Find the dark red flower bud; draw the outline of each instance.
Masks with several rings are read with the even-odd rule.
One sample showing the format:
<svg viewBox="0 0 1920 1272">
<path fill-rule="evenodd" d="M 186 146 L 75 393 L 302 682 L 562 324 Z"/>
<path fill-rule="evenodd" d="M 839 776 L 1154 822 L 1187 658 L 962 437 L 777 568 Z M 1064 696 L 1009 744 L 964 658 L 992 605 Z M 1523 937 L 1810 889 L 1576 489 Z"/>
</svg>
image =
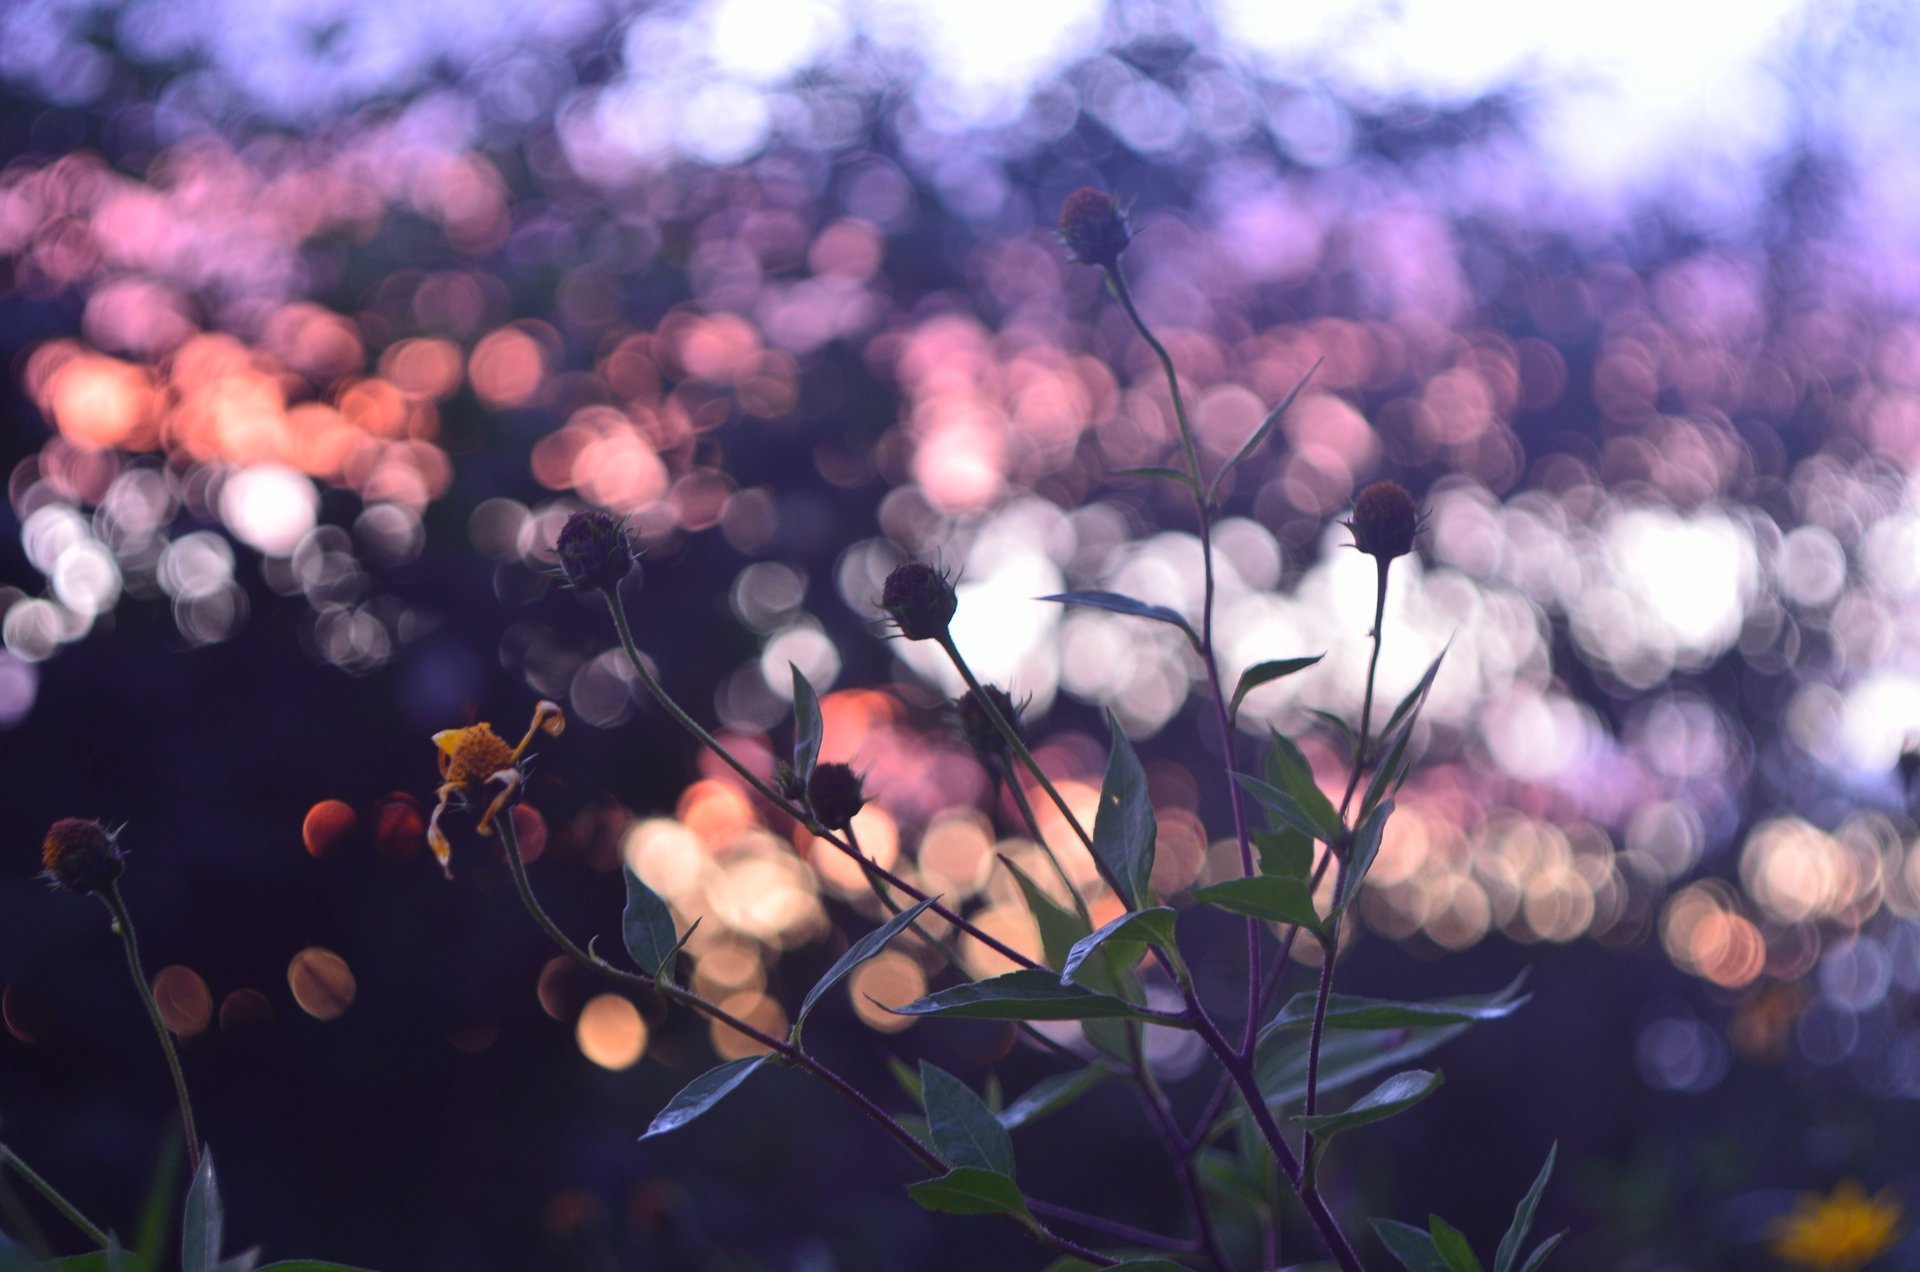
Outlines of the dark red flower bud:
<svg viewBox="0 0 1920 1272">
<path fill-rule="evenodd" d="M 116 834 L 97 821 L 75 818 L 62 818 L 49 828 L 42 845 L 43 876 L 56 885 L 81 894 L 101 893 L 118 880 L 124 869 L 124 852 L 117 843 Z"/>
<path fill-rule="evenodd" d="M 847 829 L 866 801 L 862 778 L 849 765 L 842 763 L 823 763 L 816 766 L 807 789 L 808 801 L 817 820 L 825 828 L 838 831 Z"/>
<path fill-rule="evenodd" d="M 1132 236 L 1125 217 L 1111 194 L 1091 187 L 1081 187 L 1063 200 L 1059 221 L 1059 235 L 1078 263 L 1109 267 L 1116 265 L 1120 254 L 1128 245 Z"/>
<path fill-rule="evenodd" d="M 558 575 L 569 587 L 584 592 L 602 591 L 611 593 L 632 569 L 635 555 L 623 518 L 616 518 L 605 511 L 579 511 L 570 516 L 554 542 L 559 565 Z"/>
<path fill-rule="evenodd" d="M 893 570 L 885 580 L 880 604 L 905 638 L 912 640 L 937 639 L 946 635 L 957 608 L 957 597 L 949 579 L 942 573 L 922 562 L 908 562 Z"/>
<path fill-rule="evenodd" d="M 994 758 L 1004 755 L 1009 744 L 977 696 L 969 694 L 953 704 L 955 721 L 962 739 L 981 758 Z M 1018 707 L 1007 692 L 993 685 L 984 685 L 984 690 L 1004 720 L 1019 733 Z"/>
<path fill-rule="evenodd" d="M 1355 548 L 1384 562 L 1411 553 L 1414 538 L 1420 527 L 1420 518 L 1414 499 L 1404 488 L 1392 481 L 1380 481 L 1369 486 L 1356 498 L 1352 517 L 1343 524 L 1353 532 Z"/>
</svg>

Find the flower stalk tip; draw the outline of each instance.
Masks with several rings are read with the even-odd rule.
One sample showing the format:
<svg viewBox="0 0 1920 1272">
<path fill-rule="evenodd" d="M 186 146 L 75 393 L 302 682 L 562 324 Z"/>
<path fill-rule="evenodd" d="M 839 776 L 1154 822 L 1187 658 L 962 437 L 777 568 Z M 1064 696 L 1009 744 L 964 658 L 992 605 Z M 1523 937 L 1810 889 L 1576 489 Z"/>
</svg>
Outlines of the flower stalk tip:
<svg viewBox="0 0 1920 1272">
<path fill-rule="evenodd" d="M 125 853 L 118 843 L 118 831 L 109 829 L 99 821 L 68 817 L 54 822 L 47 832 L 42 845 L 43 877 L 56 886 L 83 895 L 101 894 L 111 887 L 124 873 Z"/>
<path fill-rule="evenodd" d="M 946 575 L 924 562 L 910 561 L 894 569 L 885 579 L 880 605 L 904 638 L 911 640 L 944 640 L 948 636 L 950 624 L 957 610 L 957 596 L 950 580 Z"/>
<path fill-rule="evenodd" d="M 1393 481 L 1379 481 L 1365 488 L 1356 499 L 1351 518 L 1341 523 L 1354 534 L 1353 546 L 1363 553 L 1374 556 L 1382 564 L 1411 553 L 1415 536 L 1421 530 L 1422 522 L 1415 500 L 1403 487 Z"/>
<path fill-rule="evenodd" d="M 581 592 L 613 592 L 632 569 L 636 554 L 626 528 L 626 520 L 598 510 L 584 510 L 571 514 L 556 538 L 557 575 L 566 586 Z"/>
<path fill-rule="evenodd" d="M 1059 235 L 1076 262 L 1108 268 L 1116 267 L 1120 255 L 1131 241 L 1132 233 L 1125 216 L 1110 193 L 1091 187 L 1080 187 L 1062 202 L 1059 220 Z"/>
</svg>

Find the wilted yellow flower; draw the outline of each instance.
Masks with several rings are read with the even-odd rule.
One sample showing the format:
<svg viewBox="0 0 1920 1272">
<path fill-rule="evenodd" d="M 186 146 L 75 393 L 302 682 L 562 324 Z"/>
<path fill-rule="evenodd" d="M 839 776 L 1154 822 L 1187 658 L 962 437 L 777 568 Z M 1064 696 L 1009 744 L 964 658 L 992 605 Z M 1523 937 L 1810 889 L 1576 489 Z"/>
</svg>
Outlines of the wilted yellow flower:
<svg viewBox="0 0 1920 1272">
<path fill-rule="evenodd" d="M 1829 1197 L 1813 1193 L 1801 1195 L 1791 1212 L 1773 1223 L 1770 1250 L 1775 1256 L 1796 1267 L 1818 1272 L 1857 1272 L 1896 1243 L 1902 1206 L 1887 1190 L 1869 1199 L 1859 1181 L 1847 1180 L 1840 1183 Z"/>
<path fill-rule="evenodd" d="M 440 731 L 432 737 L 439 750 L 439 769 L 443 782 L 437 792 L 437 803 L 427 829 L 428 843 L 449 879 L 452 875 L 450 865 L 451 845 L 438 823 L 454 794 L 471 795 L 496 782 L 501 788 L 477 823 L 476 830 L 483 836 L 491 834 L 491 823 L 506 805 L 520 781 L 519 763 L 536 736 L 542 732 L 557 736 L 565 729 L 564 711 L 554 702 L 544 700 L 537 703 L 530 726 L 517 746 L 509 748 L 487 722 Z"/>
</svg>

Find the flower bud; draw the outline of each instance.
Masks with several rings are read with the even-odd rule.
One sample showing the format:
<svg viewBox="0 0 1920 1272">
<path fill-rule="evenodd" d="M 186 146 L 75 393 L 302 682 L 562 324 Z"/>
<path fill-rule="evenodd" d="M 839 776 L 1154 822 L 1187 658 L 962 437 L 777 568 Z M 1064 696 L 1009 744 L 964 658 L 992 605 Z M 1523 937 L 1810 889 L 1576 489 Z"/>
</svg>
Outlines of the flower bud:
<svg viewBox="0 0 1920 1272">
<path fill-rule="evenodd" d="M 807 790 L 808 801 L 817 820 L 825 828 L 838 831 L 847 829 L 867 800 L 864 794 L 862 778 L 849 765 L 842 763 L 823 763 L 816 766 Z"/>
<path fill-rule="evenodd" d="M 597 510 L 583 510 L 570 515 L 556 539 L 555 549 L 559 565 L 557 574 L 569 587 L 582 592 L 601 591 L 611 593 L 632 568 L 635 554 L 625 526 L 625 520 Z"/>
<path fill-rule="evenodd" d="M 896 625 L 901 635 L 910 640 L 936 639 L 945 637 L 957 609 L 957 599 L 954 589 L 946 576 L 925 563 L 910 561 L 894 569 L 885 580 L 880 605 Z"/>
<path fill-rule="evenodd" d="M 968 694 L 954 703 L 954 718 L 962 740 L 981 758 L 988 759 L 1004 755 L 1008 748 L 1008 742 L 976 695 Z M 984 691 L 1004 720 L 1019 733 L 1018 708 L 1008 693 L 996 686 L 984 685 Z"/>
<path fill-rule="evenodd" d="M 1390 481 L 1379 481 L 1365 488 L 1356 499 L 1351 519 L 1342 523 L 1352 531 L 1356 548 L 1384 563 L 1411 552 L 1414 538 L 1420 527 L 1420 519 L 1414 499 L 1402 486 Z"/>
<path fill-rule="evenodd" d="M 116 834 L 97 821 L 75 818 L 62 818 L 49 828 L 42 845 L 43 876 L 56 885 L 80 894 L 102 893 L 118 880 L 124 869 L 124 853 L 117 843 Z"/>
<path fill-rule="evenodd" d="M 1116 265 L 1120 254 L 1129 245 L 1131 233 L 1125 218 L 1111 194 L 1091 187 L 1081 187 L 1068 196 L 1060 207 L 1059 230 L 1061 238 L 1077 262 L 1110 268 Z"/>
</svg>

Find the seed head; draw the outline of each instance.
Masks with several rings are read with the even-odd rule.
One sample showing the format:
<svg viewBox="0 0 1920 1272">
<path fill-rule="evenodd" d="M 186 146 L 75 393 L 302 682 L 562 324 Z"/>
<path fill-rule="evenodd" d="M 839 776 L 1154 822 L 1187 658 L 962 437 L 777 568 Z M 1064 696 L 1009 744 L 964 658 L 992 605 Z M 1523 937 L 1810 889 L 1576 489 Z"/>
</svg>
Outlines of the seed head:
<svg viewBox="0 0 1920 1272">
<path fill-rule="evenodd" d="M 1008 748 L 1007 741 L 977 697 L 970 694 L 956 701 L 953 711 L 955 722 L 963 741 L 982 759 L 996 758 L 1005 754 Z M 1007 692 L 992 684 L 982 686 L 1002 718 L 1019 733 L 1019 709 Z"/>
<path fill-rule="evenodd" d="M 635 553 L 625 527 L 625 520 L 597 510 L 582 510 L 570 516 L 554 542 L 559 565 L 557 575 L 567 586 L 582 592 L 613 592 L 619 583 L 632 569 Z"/>
<path fill-rule="evenodd" d="M 1421 527 L 1421 520 L 1414 499 L 1402 486 L 1390 481 L 1379 481 L 1365 488 L 1356 499 L 1352 518 L 1342 523 L 1353 532 L 1355 547 L 1384 563 L 1411 552 L 1415 535 Z"/>
<path fill-rule="evenodd" d="M 75 818 L 62 818 L 49 828 L 42 845 L 43 877 L 58 886 L 83 895 L 103 892 L 120 877 L 124 869 L 125 852 L 117 844 L 117 831 L 111 831 L 97 821 Z"/>
<path fill-rule="evenodd" d="M 817 765 L 807 788 L 808 801 L 820 824 L 830 830 L 845 830 L 867 801 L 863 787 L 863 780 L 849 765 L 842 763 L 823 763 Z"/>
<path fill-rule="evenodd" d="M 1125 217 L 1111 194 L 1091 187 L 1080 187 L 1063 201 L 1059 221 L 1059 234 L 1076 262 L 1110 268 L 1116 265 L 1120 254 L 1128 245 L 1132 236 Z"/>
<path fill-rule="evenodd" d="M 957 609 L 957 597 L 948 577 L 924 562 L 910 561 L 894 569 L 884 581 L 881 606 L 896 625 L 901 635 L 910 640 L 938 639 L 945 636 Z"/>
</svg>

